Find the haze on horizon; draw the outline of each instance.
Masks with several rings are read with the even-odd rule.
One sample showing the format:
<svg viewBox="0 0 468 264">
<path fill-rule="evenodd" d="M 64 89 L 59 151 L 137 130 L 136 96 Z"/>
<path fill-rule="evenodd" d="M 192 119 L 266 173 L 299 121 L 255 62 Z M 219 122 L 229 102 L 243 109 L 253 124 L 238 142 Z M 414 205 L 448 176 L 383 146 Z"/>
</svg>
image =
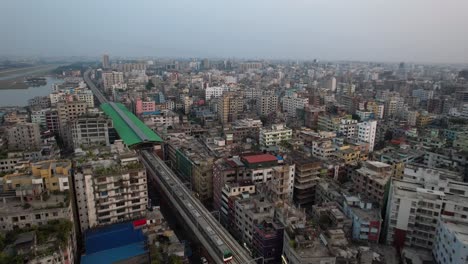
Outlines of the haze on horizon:
<svg viewBox="0 0 468 264">
<path fill-rule="evenodd" d="M 353 1 L 333 0 L 320 1 L 310 0 L 245 0 L 230 1 L 210 0 L 176 0 L 166 1 L 144 0 L 127 1 L 105 0 L 62 1 L 46 0 L 17 0 L 2 2 L 0 10 L 0 38 L 0 56 L 101 56 L 104 52 L 114 56 L 202 57 L 226 57 L 251 58 L 349 60 L 468 63 L 468 37 L 466 33 L 468 1 L 452 0 L 445 1 L 435 0 L 357 0 Z"/>
</svg>

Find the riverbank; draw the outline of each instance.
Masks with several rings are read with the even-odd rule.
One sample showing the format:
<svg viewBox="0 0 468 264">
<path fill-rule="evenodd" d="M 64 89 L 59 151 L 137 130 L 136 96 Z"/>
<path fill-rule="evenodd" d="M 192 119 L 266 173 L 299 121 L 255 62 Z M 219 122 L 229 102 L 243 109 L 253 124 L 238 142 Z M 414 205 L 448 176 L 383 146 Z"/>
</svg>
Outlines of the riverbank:
<svg viewBox="0 0 468 264">
<path fill-rule="evenodd" d="M 8 90 L 27 89 L 31 87 L 31 84 L 25 83 L 26 77 L 43 77 L 44 75 L 48 75 L 55 69 L 60 65 L 54 64 L 52 65 L 44 65 L 32 67 L 17 69 L 5 70 L 0 72 L 0 90 Z"/>
<path fill-rule="evenodd" d="M 7 83 L 8 87 L 13 87 L 13 89 L 0 89 L 0 106 L 27 106 L 28 100 L 36 96 L 47 96 L 52 92 L 52 88 L 54 83 L 63 83 L 63 79 L 58 79 L 51 76 L 46 78 L 46 84 L 41 86 L 34 86 L 24 83 L 24 78 L 19 78 L 21 82 L 12 82 L 8 84 Z M 4 81 L 0 81 L 1 86 Z M 22 87 L 27 86 L 24 88 Z"/>
</svg>

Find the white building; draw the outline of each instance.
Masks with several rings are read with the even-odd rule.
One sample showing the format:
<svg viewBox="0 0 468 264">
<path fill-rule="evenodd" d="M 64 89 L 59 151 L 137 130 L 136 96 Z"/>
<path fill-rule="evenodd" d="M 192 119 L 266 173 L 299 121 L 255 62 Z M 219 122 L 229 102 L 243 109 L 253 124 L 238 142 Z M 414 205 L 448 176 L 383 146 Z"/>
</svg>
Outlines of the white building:
<svg viewBox="0 0 468 264">
<path fill-rule="evenodd" d="M 284 126 L 284 124 L 274 124 L 271 129 L 261 129 L 260 132 L 260 138 L 259 140 L 261 145 L 266 147 L 278 145 L 279 143 L 283 141 L 287 141 L 291 140 L 292 136 L 292 129 L 290 129 Z"/>
<path fill-rule="evenodd" d="M 362 121 L 366 121 L 370 119 L 373 119 L 374 117 L 374 112 L 368 111 L 356 110 L 356 115 L 359 116 L 360 120 Z"/>
<path fill-rule="evenodd" d="M 347 138 L 354 138 L 356 134 L 357 126 L 357 120 L 349 119 L 341 119 L 340 122 L 338 130 L 339 135 L 343 136 Z"/>
<path fill-rule="evenodd" d="M 377 125 L 377 121 L 368 121 L 366 122 L 358 123 L 358 131 L 357 136 L 360 141 L 367 142 L 369 143 L 369 152 L 372 152 L 375 144 L 375 140 Z"/>
<path fill-rule="evenodd" d="M 42 127 L 46 127 L 47 126 L 46 117 L 47 112 L 51 111 L 50 110 L 50 108 L 44 108 L 46 109 L 33 110 L 31 113 L 31 123 L 35 123 Z"/>
<path fill-rule="evenodd" d="M 394 180 L 391 185 L 388 199 L 387 214 L 387 234 L 386 239 L 388 244 L 392 244 L 398 247 L 409 246 L 415 246 L 432 250 L 434 245 L 437 230 L 436 228 L 441 216 L 450 221 L 462 221 L 466 222 L 468 217 L 468 184 L 452 180 L 461 177 L 453 173 L 448 173 L 444 171 L 435 171 L 432 169 L 413 166 L 409 168 L 405 168 L 405 173 L 403 180 Z"/>
<path fill-rule="evenodd" d="M 104 72 L 102 73 L 103 85 L 106 92 L 112 92 L 112 86 L 116 84 L 120 84 L 124 83 L 124 76 L 122 72 L 118 72 L 114 71 L 112 72 Z"/>
<path fill-rule="evenodd" d="M 160 115 L 144 115 L 143 118 L 144 123 L 149 126 L 153 128 L 168 126 L 172 126 L 179 123 L 179 116 L 172 111 L 168 110 L 162 110 Z"/>
<path fill-rule="evenodd" d="M 121 221 L 133 219 L 143 216 L 145 212 L 148 202 L 147 181 L 145 168 L 140 163 L 137 156 L 130 153 L 131 154 L 121 154 L 117 160 L 109 160 L 89 161 L 82 166 L 75 175 L 74 182 L 80 225 L 82 231 L 98 226 L 110 224 Z"/>
<path fill-rule="evenodd" d="M 435 241 L 433 249 L 433 255 L 437 263 L 451 264 L 468 263 L 468 224 L 465 222 L 455 222 L 448 220 L 443 216 L 442 216 L 437 227 L 437 232 Z"/>
<path fill-rule="evenodd" d="M 331 77 L 331 78 L 327 80 L 326 84 L 326 88 L 332 91 L 333 92 L 335 92 L 337 87 L 336 77 L 335 79 L 335 77 Z"/>
<path fill-rule="evenodd" d="M 289 117 L 296 117 L 297 108 L 298 109 L 304 109 L 305 107 L 309 102 L 308 98 L 299 98 L 295 95 L 291 97 L 284 97 L 282 102 L 283 110 Z"/>
<path fill-rule="evenodd" d="M 222 96 L 223 92 L 228 91 L 229 91 L 229 87 L 225 86 L 215 86 L 213 87 L 207 87 L 205 90 L 205 100 L 209 100 L 213 98 L 217 98 Z"/>
</svg>

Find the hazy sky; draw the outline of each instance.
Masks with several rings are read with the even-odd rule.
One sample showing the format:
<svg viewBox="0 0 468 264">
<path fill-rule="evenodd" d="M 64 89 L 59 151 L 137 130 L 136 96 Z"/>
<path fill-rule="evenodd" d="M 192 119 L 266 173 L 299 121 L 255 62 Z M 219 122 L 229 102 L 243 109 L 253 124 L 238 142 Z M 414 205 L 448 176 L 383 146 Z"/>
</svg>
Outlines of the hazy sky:
<svg viewBox="0 0 468 264">
<path fill-rule="evenodd" d="M 0 55 L 44 55 L 48 56 L 79 55 L 99 56 L 104 53 L 123 56 L 145 56 L 275 58 L 339 60 L 370 60 L 436 62 L 468 62 L 468 0 L 462 0 L 228 0 L 22 0 L 0 0 Z"/>
</svg>

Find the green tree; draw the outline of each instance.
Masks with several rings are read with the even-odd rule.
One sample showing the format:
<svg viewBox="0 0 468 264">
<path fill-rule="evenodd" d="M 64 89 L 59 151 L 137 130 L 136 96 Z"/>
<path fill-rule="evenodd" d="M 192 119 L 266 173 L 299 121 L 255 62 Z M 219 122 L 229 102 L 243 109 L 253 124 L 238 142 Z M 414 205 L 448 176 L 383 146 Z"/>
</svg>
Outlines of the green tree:
<svg viewBox="0 0 468 264">
<path fill-rule="evenodd" d="M 172 264 L 182 264 L 183 262 L 182 258 L 178 256 L 174 255 L 171 255 L 169 258 L 169 263 Z"/>
<path fill-rule="evenodd" d="M 149 90 L 150 90 L 155 87 L 155 86 L 151 79 L 150 79 L 146 85 L 146 89 Z"/>
</svg>

